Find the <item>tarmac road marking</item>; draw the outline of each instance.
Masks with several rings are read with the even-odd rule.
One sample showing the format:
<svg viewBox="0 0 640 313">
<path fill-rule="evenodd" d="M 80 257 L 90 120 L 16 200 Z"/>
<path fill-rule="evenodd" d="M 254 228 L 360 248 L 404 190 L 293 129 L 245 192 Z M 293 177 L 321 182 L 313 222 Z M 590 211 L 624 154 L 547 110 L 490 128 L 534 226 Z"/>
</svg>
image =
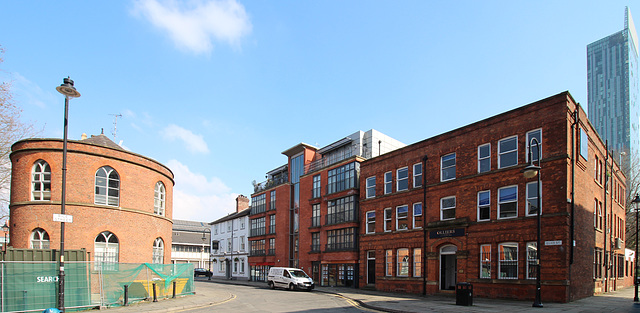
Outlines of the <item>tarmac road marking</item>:
<svg viewBox="0 0 640 313">
<path fill-rule="evenodd" d="M 384 311 L 383 311 L 367 308 L 363 306 L 358 302 L 347 297 L 337 294 L 333 296 L 335 296 L 343 299 L 348 303 L 354 307 L 367 312 L 386 312 Z"/>
<path fill-rule="evenodd" d="M 198 306 L 184 309 L 172 311 L 170 312 L 183 312 L 201 309 L 203 308 L 216 306 L 222 304 L 229 302 L 235 299 L 236 299 L 236 295 L 231 293 L 229 298 L 219 302 L 210 303 L 205 305 Z"/>
</svg>

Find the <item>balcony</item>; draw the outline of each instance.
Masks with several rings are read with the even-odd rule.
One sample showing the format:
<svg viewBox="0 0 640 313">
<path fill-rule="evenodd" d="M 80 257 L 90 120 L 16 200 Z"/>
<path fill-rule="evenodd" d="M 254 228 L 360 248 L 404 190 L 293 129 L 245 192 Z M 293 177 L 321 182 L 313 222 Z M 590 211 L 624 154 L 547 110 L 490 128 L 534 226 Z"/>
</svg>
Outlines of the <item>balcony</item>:
<svg viewBox="0 0 640 313">
<path fill-rule="evenodd" d="M 358 221 L 357 210 L 350 210 L 352 211 L 341 212 L 339 213 L 327 214 L 325 218 L 326 218 L 325 225 L 333 225 L 343 223 L 353 222 L 357 222 Z"/>
<path fill-rule="evenodd" d="M 250 256 L 265 256 L 266 254 L 264 250 L 254 250 L 256 251 L 251 251 L 249 255 Z"/>
<path fill-rule="evenodd" d="M 263 191 L 288 182 L 288 174 L 284 173 L 286 174 L 274 176 L 271 178 L 263 182 L 259 183 L 253 182 L 254 189 L 254 193 L 258 193 Z"/>
<path fill-rule="evenodd" d="M 357 249 L 356 245 L 357 246 L 355 242 L 345 242 L 341 243 L 335 243 L 327 244 L 326 246 L 326 250 L 327 252 L 334 251 L 356 251 Z"/>
<path fill-rule="evenodd" d="M 362 146 L 360 145 L 350 145 L 335 150 L 328 153 L 321 158 L 315 161 L 309 163 L 304 166 L 304 173 L 307 174 L 317 171 L 323 168 L 350 158 L 354 156 L 361 156 Z"/>
<path fill-rule="evenodd" d="M 252 229 L 251 228 L 250 233 L 249 237 L 251 237 L 262 236 L 266 234 L 266 229 L 264 227 L 260 227 L 262 228 Z"/>
</svg>

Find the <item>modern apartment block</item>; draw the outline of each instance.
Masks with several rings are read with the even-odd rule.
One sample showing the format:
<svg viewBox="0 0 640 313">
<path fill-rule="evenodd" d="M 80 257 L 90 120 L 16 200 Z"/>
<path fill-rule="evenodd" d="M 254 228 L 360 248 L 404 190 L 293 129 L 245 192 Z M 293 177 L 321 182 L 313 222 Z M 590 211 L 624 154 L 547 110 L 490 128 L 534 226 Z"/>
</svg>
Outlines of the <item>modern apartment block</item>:
<svg viewBox="0 0 640 313">
<path fill-rule="evenodd" d="M 251 204 L 249 241 L 250 249 L 251 280 L 264 280 L 270 266 L 290 266 L 303 268 L 321 285 L 357 286 L 358 240 L 359 165 L 363 160 L 380 155 L 406 145 L 375 130 L 365 132 L 359 131 L 320 149 L 304 143 L 297 144 L 283 152 L 288 159 L 286 164 L 267 173 L 267 180 L 261 183 L 255 183 Z"/>
<path fill-rule="evenodd" d="M 430 294 L 453 293 L 457 283 L 472 283 L 475 296 L 495 298 L 534 299 L 537 278 L 540 274 L 542 300 L 546 302 L 565 302 L 633 285 L 633 257 L 625 251 L 625 176 L 620 171 L 616 158 L 608 153 L 603 142 L 587 118 L 585 113 L 567 91 L 551 97 L 416 143 L 360 163 L 360 178 L 359 285 L 386 291 Z M 540 167 L 540 187 L 536 176 L 527 179 L 522 173 L 531 160 Z M 537 200 L 541 200 L 541 247 L 537 243 Z M 535 138 L 541 145 L 531 145 Z"/>
<path fill-rule="evenodd" d="M 638 75 L 638 38 L 630 11 L 628 6 L 625 11 L 624 29 L 592 43 L 587 46 L 588 111 L 589 119 L 603 140 L 624 163 L 631 155 L 636 159 L 640 150 L 640 115 L 638 99 L 639 86 Z"/>
</svg>

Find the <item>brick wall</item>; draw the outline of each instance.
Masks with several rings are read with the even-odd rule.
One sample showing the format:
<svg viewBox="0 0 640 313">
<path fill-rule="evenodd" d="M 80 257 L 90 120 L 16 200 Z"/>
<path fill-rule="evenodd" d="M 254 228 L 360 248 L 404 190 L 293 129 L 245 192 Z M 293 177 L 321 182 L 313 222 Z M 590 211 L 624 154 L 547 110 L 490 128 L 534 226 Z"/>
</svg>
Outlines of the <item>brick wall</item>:
<svg viewBox="0 0 640 313">
<path fill-rule="evenodd" d="M 165 166 L 151 159 L 130 152 L 82 143 L 77 141 L 70 141 L 68 145 L 66 193 L 66 214 L 73 216 L 73 223 L 65 223 L 65 249 L 86 249 L 93 259 L 95 238 L 103 231 L 109 231 L 115 234 L 119 241 L 119 262 L 151 262 L 154 239 L 163 238 L 165 250 L 164 263 L 170 263 L 171 242 L 173 173 Z M 51 248 L 59 249 L 60 235 L 60 223 L 52 220 L 52 215 L 61 213 L 60 201 L 61 197 L 62 167 L 62 140 L 26 140 L 15 143 L 12 147 L 11 159 L 12 163 L 11 202 L 10 208 L 12 245 L 17 248 L 30 248 L 30 233 L 36 228 L 43 228 L 49 235 Z M 102 166 L 109 166 L 115 169 L 120 177 L 119 206 L 94 205 L 95 172 Z M 51 201 L 31 201 L 31 172 L 34 163 L 40 159 L 44 160 L 51 166 Z M 165 216 L 154 215 L 154 187 L 159 180 L 165 187 Z"/>
<path fill-rule="evenodd" d="M 523 178 L 522 169 L 527 166 L 527 131 L 542 129 L 542 245 L 541 249 L 542 259 L 543 300 L 565 302 L 597 293 L 592 276 L 594 247 L 603 245 L 604 239 L 598 239 L 598 231 L 593 229 L 593 197 L 605 197 L 602 189 L 593 179 L 593 161 L 596 155 L 603 160 L 606 150 L 581 111 L 581 123 L 589 133 L 589 161 L 583 160 L 584 165 L 576 167 L 575 234 L 576 245 L 572 265 L 570 256 L 571 244 L 571 193 L 572 132 L 573 116 L 576 105 L 568 92 L 557 95 L 469 125 L 363 162 L 361 166 L 361 190 L 364 195 L 366 177 L 376 176 L 376 198 L 361 199 L 360 208 L 361 219 L 360 259 L 364 257 L 367 250 L 376 251 L 376 289 L 390 291 L 423 292 L 423 278 L 399 277 L 395 272 L 390 276 L 384 276 L 384 254 L 387 249 L 393 252 L 394 271 L 397 270 L 397 248 L 409 248 L 409 263 L 413 262 L 411 251 L 422 247 L 424 233 L 412 225 L 406 230 L 395 230 L 396 207 L 408 204 L 410 218 L 412 205 L 423 201 L 423 188 L 412 188 L 413 164 L 420 163 L 424 155 L 428 157 L 425 169 L 427 194 L 423 212 L 428 236 L 425 253 L 427 260 L 427 293 L 450 292 L 442 289 L 441 248 L 455 247 L 456 266 L 455 282 L 473 282 L 475 295 L 500 298 L 533 299 L 536 279 L 527 279 L 526 254 L 527 243 L 536 241 L 536 217 L 526 215 L 527 184 L 536 180 Z M 517 279 L 503 279 L 498 276 L 500 243 L 516 242 L 518 250 Z M 517 186 L 517 217 L 498 218 L 498 189 L 507 186 Z M 498 169 L 498 146 L 500 139 L 517 136 L 517 165 Z M 441 157 L 456 152 L 455 179 L 441 183 Z M 480 245 L 491 245 L 491 275 L 489 279 L 480 279 Z M 490 191 L 490 220 L 478 221 L 477 196 L 480 191 Z M 478 174 L 478 146 L 490 143 L 491 171 Z M 455 196 L 455 219 L 441 221 L 441 198 Z M 396 192 L 397 168 L 409 168 L 409 190 Z M 367 211 L 376 211 L 376 234 L 366 234 L 366 215 Z M 393 230 L 384 232 L 384 208 L 393 208 Z M 393 173 L 394 191 L 384 196 L 384 172 Z M 615 215 L 624 217 L 621 205 L 615 204 L 608 208 Z M 451 237 L 431 236 L 431 232 L 457 232 Z M 360 273 L 366 273 L 366 262 L 360 262 Z M 366 275 L 362 275 L 360 283 L 366 285 Z M 618 177 L 619 183 L 624 185 L 624 177 Z M 621 279 L 616 288 L 624 284 Z"/>
</svg>

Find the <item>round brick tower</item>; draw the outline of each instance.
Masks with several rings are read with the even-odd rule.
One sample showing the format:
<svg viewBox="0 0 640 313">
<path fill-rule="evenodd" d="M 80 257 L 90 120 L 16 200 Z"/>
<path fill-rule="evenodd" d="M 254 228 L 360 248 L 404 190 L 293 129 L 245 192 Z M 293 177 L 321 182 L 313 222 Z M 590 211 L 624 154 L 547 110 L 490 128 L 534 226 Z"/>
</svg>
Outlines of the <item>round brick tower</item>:
<svg viewBox="0 0 640 313">
<path fill-rule="evenodd" d="M 65 249 L 86 249 L 91 261 L 134 263 L 171 263 L 172 208 L 173 174 L 170 169 L 154 160 L 125 150 L 102 134 L 88 138 L 84 134 L 82 140 L 68 140 L 65 214 L 73 216 L 73 221 L 65 224 Z M 28 139 L 13 143 L 11 157 L 12 166 L 10 208 L 11 246 L 15 248 L 45 248 L 58 249 L 60 242 L 60 222 L 53 222 L 53 214 L 61 214 L 62 150 L 64 142 L 60 139 Z"/>
</svg>

